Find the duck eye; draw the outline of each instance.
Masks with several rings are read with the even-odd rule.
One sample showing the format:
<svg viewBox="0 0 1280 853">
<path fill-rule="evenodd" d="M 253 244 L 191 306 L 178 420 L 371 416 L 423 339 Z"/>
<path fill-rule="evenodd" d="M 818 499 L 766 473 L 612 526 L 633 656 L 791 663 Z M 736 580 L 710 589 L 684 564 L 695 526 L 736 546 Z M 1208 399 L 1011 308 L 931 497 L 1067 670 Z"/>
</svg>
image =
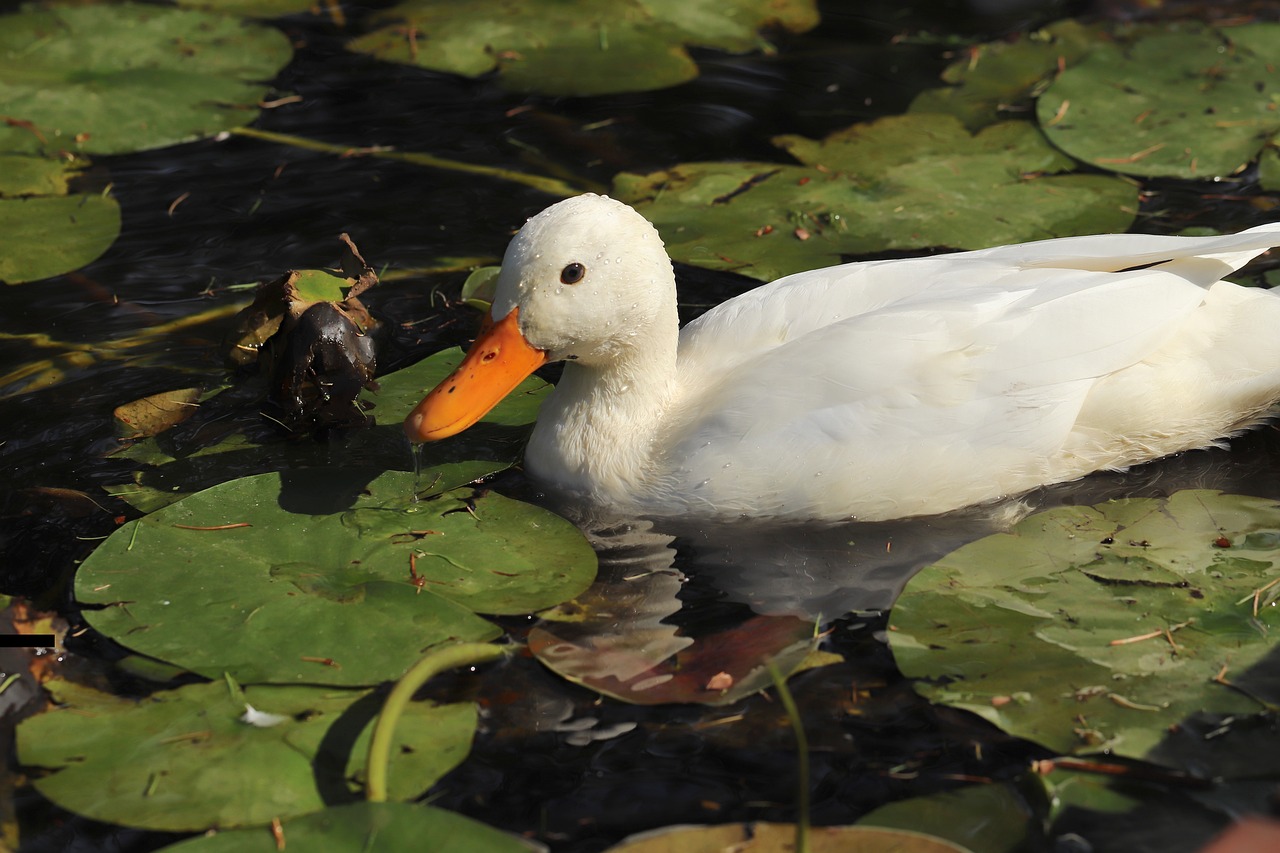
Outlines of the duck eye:
<svg viewBox="0 0 1280 853">
<path fill-rule="evenodd" d="M 574 262 L 565 266 L 561 272 L 560 279 L 562 283 L 571 285 L 580 282 L 584 276 L 586 271 L 584 266 L 580 263 Z"/>
</svg>

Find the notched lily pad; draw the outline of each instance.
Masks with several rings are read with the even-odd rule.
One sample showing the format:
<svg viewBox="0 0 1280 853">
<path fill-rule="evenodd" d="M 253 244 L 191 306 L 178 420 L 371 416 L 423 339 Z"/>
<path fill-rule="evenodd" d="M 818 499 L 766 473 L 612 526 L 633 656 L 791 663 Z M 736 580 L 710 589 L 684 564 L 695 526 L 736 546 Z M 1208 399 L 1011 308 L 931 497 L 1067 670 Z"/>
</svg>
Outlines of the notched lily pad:
<svg viewBox="0 0 1280 853">
<path fill-rule="evenodd" d="M 1077 64 L 1066 68 L 1037 102 L 1037 118 L 1050 141 L 1074 157 L 1109 170 L 1135 175 L 1206 179 L 1237 174 L 1255 159 L 1280 129 L 1280 74 L 1274 60 L 1280 53 L 1280 23 L 1257 23 L 1223 30 L 1170 28 L 1159 32 L 1139 31 L 1129 43 L 1100 43 Z"/>
<path fill-rule="evenodd" d="M 4 234 L 4 251 L 0 253 L 0 282 L 14 284 L 48 278 L 78 269 L 97 259 L 110 247 L 120 232 L 121 216 L 118 203 L 107 193 L 69 193 L 69 184 L 86 164 L 80 160 L 66 163 L 40 157 L 0 154 L 0 234 Z M 0 83 L 0 98 L 5 89 Z"/>
<path fill-rule="evenodd" d="M 1030 738 L 1062 753 L 1107 751 L 1124 756 L 1159 761 L 1151 752 L 1171 727 L 1196 713 L 1246 713 L 1280 701 L 1280 679 L 1267 673 L 1280 614 L 1271 591 L 1280 588 L 1280 554 L 1273 545 L 1280 528 L 1280 505 L 1275 500 L 1186 490 L 1168 498 L 1115 501 L 1093 507 L 1065 507 L 1032 516 L 1012 529 L 963 547 L 912 579 L 890 615 L 890 640 L 900 667 L 929 699 L 973 711 L 1015 735 Z"/>
<path fill-rule="evenodd" d="M 620 174 L 614 180 L 614 194 L 631 204 L 657 225 L 674 259 L 712 268 L 731 270 L 762 279 L 838 263 L 844 255 L 945 246 L 964 250 L 1036 239 L 1127 229 L 1137 206 L 1137 186 L 1117 178 L 1069 173 L 1075 164 L 1048 145 L 1035 128 L 1023 122 L 1002 122 L 972 136 L 953 115 L 913 114 L 852 126 L 820 140 L 784 135 L 773 140 L 805 166 L 758 163 L 689 163 L 646 175 Z"/>
<path fill-rule="evenodd" d="M 217 14 L 152 5 L 116 3 L 103 5 L 31 6 L 20 12 L 3 16 L 0 39 L 0 96 L 9 123 L 0 126 L 0 152 L 50 153 L 65 151 L 110 154 L 154 148 L 205 137 L 253 122 L 269 81 L 289 61 L 292 52 L 288 39 L 281 32 Z"/>
<path fill-rule="evenodd" d="M 383 59 L 473 77 L 496 71 L 509 89 L 558 95 L 581 96 L 659 89 L 695 79 L 699 71 L 686 49 L 686 45 L 741 53 L 768 47 L 757 31 L 771 26 L 802 33 L 818 24 L 818 14 L 813 0 L 567 0 L 551 4 L 517 0 L 461 5 L 449 0 L 408 0 L 374 19 L 387 25 L 350 43 L 351 49 Z"/>
<path fill-rule="evenodd" d="M 498 627 L 476 614 L 529 613 L 548 608 L 583 591 L 595 576 L 596 556 L 575 527 L 550 512 L 494 494 L 478 495 L 465 488 L 412 503 L 415 478 L 410 473 L 333 469 L 312 469 L 248 477 L 208 489 L 121 528 L 93 552 L 77 573 L 74 590 L 89 623 L 131 649 L 213 678 L 226 671 L 242 682 L 366 685 L 397 678 L 426 648 L 448 641 L 483 641 L 500 635 Z"/>
<path fill-rule="evenodd" d="M 363 795 L 362 773 L 373 719 L 382 704 L 374 692 L 310 687 L 239 687 L 221 680 L 155 693 L 141 700 L 118 698 L 70 682 L 54 681 L 46 684 L 58 706 L 23 722 L 16 737 L 20 763 L 47 772 L 33 782 L 42 795 L 66 808 L 96 820 L 163 831 L 189 831 L 259 825 L 316 811 L 327 804 L 354 800 Z M 389 773 L 392 798 L 407 800 L 421 795 L 468 754 L 477 716 L 471 703 L 439 705 L 415 701 L 397 731 Z"/>
</svg>

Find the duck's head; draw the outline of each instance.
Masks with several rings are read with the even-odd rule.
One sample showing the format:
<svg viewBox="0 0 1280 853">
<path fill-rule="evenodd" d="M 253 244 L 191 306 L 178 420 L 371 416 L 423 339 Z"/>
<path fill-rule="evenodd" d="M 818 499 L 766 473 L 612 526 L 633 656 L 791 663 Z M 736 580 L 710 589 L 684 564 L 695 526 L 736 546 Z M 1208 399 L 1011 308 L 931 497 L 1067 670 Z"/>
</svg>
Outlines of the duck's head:
<svg viewBox="0 0 1280 853">
<path fill-rule="evenodd" d="M 549 361 L 568 360 L 590 365 L 605 365 L 646 342 L 645 332 L 657 323 L 674 322 L 674 290 L 670 260 L 654 226 L 628 206 L 605 196 L 588 194 L 561 201 L 527 221 L 508 246 L 496 284 L 493 306 L 480 334 L 457 369 L 419 403 L 404 421 L 405 434 L 415 443 L 450 437 L 475 423 L 532 372 Z"/>
</svg>

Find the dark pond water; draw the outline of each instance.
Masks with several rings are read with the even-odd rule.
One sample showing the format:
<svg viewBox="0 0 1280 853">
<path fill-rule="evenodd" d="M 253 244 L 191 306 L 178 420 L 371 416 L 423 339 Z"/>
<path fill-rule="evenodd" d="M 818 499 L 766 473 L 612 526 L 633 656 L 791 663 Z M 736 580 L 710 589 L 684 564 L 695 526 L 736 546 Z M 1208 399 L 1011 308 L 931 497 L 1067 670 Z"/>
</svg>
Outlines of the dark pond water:
<svg viewBox="0 0 1280 853">
<path fill-rule="evenodd" d="M 982 14 L 963 2 L 824 4 L 824 25 L 803 37 L 781 38 L 777 57 L 700 54 L 701 78 L 671 91 L 590 99 L 557 99 L 511 95 L 495 85 L 384 64 L 343 51 L 343 34 L 301 19 L 277 23 L 300 47 L 276 87 L 302 100 L 264 113 L 257 126 L 349 146 L 392 146 L 467 161 L 538 170 L 558 163 L 580 179 L 605 184 L 619 170 L 645 171 L 685 160 L 780 157 L 767 139 L 780 131 L 816 137 L 853 122 L 899 112 L 946 65 L 945 43 L 895 44 L 894 35 L 921 30 L 969 39 L 992 38 L 1070 13 L 1128 14 L 1121 4 L 1030 2 L 1008 13 Z M 164 321 L 245 299 L 241 285 L 337 261 L 337 233 L 348 231 L 376 268 L 429 268 L 447 257 L 499 257 L 512 230 L 552 199 L 517 185 L 371 158 L 332 156 L 234 136 L 138 155 L 100 158 L 90 181 L 112 184 L 123 208 L 124 234 L 103 258 L 75 274 L 0 291 L 0 359 L 12 366 L 47 355 L 19 336 L 46 333 L 59 340 L 92 343 L 130 337 Z M 1038 747 L 1010 738 L 972 716 L 927 705 L 899 677 L 883 641 L 883 611 L 914 568 L 991 529 L 983 515 L 834 529 L 658 526 L 638 546 L 602 539 L 603 577 L 638 562 L 679 575 L 664 622 L 696 637 L 742 620 L 754 612 L 818 615 L 831 627 L 826 646 L 845 660 L 793 680 L 812 746 L 813 821 L 844 824 L 887 802 L 984 780 L 1019 780 Z M 568 851 L 598 850 L 631 833 L 669 824 L 795 818 L 795 744 L 779 707 L 760 696 L 726 708 L 626 706 L 564 683 L 528 659 L 517 659 L 479 678 L 454 679 L 437 690 L 477 696 L 487 713 L 472 756 L 438 785 L 434 803 Z M 111 458 L 113 406 L 218 373 L 225 319 L 158 339 L 117 358 L 73 368 L 47 389 L 6 388 L 0 423 L 0 465 L 5 471 L 0 588 L 77 618 L 67 588 L 77 562 L 131 510 L 99 494 L 128 464 Z M 1268 427 L 1233 442 L 1228 449 L 1186 455 L 1122 475 L 1105 475 L 1031 495 L 1030 504 L 1090 503 L 1114 496 L 1159 495 L 1192 485 L 1280 498 L 1280 434 Z M 474 321 L 435 293 L 454 294 L 462 273 L 385 282 L 366 300 L 375 314 L 392 321 L 380 367 L 387 371 L 467 339 Z M 1148 808 L 1119 828 L 1101 816 L 1055 826 L 1030 842 L 1039 849 L 1194 850 L 1223 820 L 1201 809 L 1185 808 L 1177 793 L 1153 788 Z M 152 849 L 172 839 L 99 825 L 60 811 L 21 787 L 16 802 L 26 850 Z M 1160 231 L 1206 220 L 1227 228 L 1237 209 L 1205 200 L 1208 187 L 1170 183 L 1151 186 L 1139 228 Z M 686 320 L 752 282 L 682 267 L 679 277 Z M 98 674 L 118 652 L 90 633 L 70 642 L 66 669 Z M 50 487 L 88 491 L 102 509 L 38 491 Z M 496 483 L 517 498 L 540 499 L 516 473 Z M 505 626 L 520 641 L 530 621 L 507 618 Z M 1210 14 L 1189 4 L 1175 12 Z"/>
</svg>

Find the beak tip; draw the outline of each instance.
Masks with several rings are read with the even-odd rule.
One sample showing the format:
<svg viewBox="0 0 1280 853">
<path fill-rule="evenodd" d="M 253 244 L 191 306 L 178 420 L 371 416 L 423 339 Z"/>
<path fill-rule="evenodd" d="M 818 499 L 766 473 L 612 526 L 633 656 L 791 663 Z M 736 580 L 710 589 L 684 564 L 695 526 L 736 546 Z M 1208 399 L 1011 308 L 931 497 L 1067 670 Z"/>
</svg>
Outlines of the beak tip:
<svg viewBox="0 0 1280 853">
<path fill-rule="evenodd" d="M 421 413 L 415 412 L 407 416 L 403 424 L 404 433 L 411 443 L 416 444 L 422 443 L 426 440 L 423 436 L 421 427 L 424 417 Z"/>
</svg>

